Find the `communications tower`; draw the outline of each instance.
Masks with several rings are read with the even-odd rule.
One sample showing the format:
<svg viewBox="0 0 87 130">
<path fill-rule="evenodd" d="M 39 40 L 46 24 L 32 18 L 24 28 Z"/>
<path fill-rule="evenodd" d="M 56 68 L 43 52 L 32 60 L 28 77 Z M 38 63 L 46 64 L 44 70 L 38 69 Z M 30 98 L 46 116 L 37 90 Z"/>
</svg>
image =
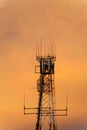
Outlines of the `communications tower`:
<svg viewBox="0 0 87 130">
<path fill-rule="evenodd" d="M 45 48 L 45 51 L 43 55 L 43 52 L 42 41 L 39 47 L 38 43 L 36 46 L 36 60 L 38 61 L 39 65 L 36 65 L 35 68 L 35 73 L 40 75 L 39 76 L 39 77 L 37 81 L 37 85 L 38 99 L 38 107 L 34 108 L 29 108 L 25 107 L 25 104 L 24 107 L 24 113 L 25 115 L 30 114 L 36 114 L 37 116 L 36 124 L 35 129 L 36 130 L 45 130 L 43 129 L 50 130 L 57 130 L 57 126 L 55 116 L 67 116 L 67 107 L 64 109 L 55 109 L 55 87 L 54 83 L 55 65 L 56 57 L 54 49 L 55 48 L 53 43 L 52 42 L 50 46 Z M 58 111 L 62 111 L 64 113 L 62 114 L 57 114 Z M 30 112 L 31 109 L 32 110 L 33 109 L 37 111 L 33 113 Z M 28 112 L 26 112 L 26 110 L 28 110 L 30 111 Z"/>
</svg>

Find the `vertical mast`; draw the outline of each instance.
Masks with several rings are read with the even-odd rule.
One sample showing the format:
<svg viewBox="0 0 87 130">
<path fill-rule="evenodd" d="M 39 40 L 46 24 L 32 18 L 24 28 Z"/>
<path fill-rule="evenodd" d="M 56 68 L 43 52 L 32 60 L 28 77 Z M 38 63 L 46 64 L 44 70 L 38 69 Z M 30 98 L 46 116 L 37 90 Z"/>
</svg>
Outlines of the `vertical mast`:
<svg viewBox="0 0 87 130">
<path fill-rule="evenodd" d="M 48 125 L 49 126 L 47 126 L 49 130 L 56 130 L 55 124 L 54 113 L 54 92 L 55 94 L 54 90 L 55 91 L 53 82 L 54 82 L 53 76 L 54 74 L 54 63 L 56 59 L 56 56 L 55 58 L 53 54 L 52 56 L 52 50 L 50 50 L 48 49 L 54 49 L 54 47 L 52 48 L 52 45 L 48 45 L 47 43 L 47 48 L 45 48 L 48 53 L 47 55 L 47 53 L 44 55 L 42 55 L 42 41 L 41 44 L 41 55 L 37 55 L 37 58 L 36 58 L 39 63 L 40 67 L 40 77 L 37 81 L 37 90 L 39 94 L 39 98 L 38 105 L 37 115 L 36 130 L 41 130 L 43 127 L 44 116 L 46 116 L 48 119 L 46 121 Z M 53 51 L 54 53 L 54 50 Z"/>
</svg>

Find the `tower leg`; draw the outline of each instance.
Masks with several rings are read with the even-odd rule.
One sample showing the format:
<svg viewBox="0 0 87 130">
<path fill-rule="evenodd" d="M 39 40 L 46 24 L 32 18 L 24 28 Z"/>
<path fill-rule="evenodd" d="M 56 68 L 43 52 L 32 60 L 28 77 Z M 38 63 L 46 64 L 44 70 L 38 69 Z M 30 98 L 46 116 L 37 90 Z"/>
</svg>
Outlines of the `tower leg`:
<svg viewBox="0 0 87 130">
<path fill-rule="evenodd" d="M 42 102 L 43 90 L 43 80 L 44 76 L 41 76 L 41 91 L 39 93 L 39 98 L 38 111 L 37 121 L 36 126 L 36 130 L 41 130 L 41 110 Z"/>
</svg>

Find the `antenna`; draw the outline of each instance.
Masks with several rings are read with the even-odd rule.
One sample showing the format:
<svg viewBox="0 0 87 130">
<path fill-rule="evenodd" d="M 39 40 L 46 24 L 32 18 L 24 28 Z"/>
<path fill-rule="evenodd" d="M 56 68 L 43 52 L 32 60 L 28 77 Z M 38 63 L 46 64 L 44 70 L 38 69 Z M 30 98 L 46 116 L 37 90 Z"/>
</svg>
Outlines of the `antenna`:
<svg viewBox="0 0 87 130">
<path fill-rule="evenodd" d="M 25 92 L 24 94 L 24 116 L 25 114 Z"/>
<path fill-rule="evenodd" d="M 41 39 L 41 57 L 42 55 L 42 37 Z"/>
<path fill-rule="evenodd" d="M 44 46 L 44 54 L 46 57 L 46 43 Z"/>
<path fill-rule="evenodd" d="M 39 44 L 37 42 L 37 57 L 39 54 Z"/>
<path fill-rule="evenodd" d="M 38 54 L 37 53 L 37 41 L 36 44 L 36 58 Z"/>
<path fill-rule="evenodd" d="M 67 116 L 68 106 L 68 93 L 66 96 L 66 114 Z"/>
<path fill-rule="evenodd" d="M 55 44 L 53 40 L 53 56 L 55 56 Z"/>
<path fill-rule="evenodd" d="M 56 57 L 57 50 L 56 43 L 55 45 L 55 50 L 54 48 L 55 52 L 54 54 Z"/>
<path fill-rule="evenodd" d="M 52 38 L 50 42 L 51 46 L 51 56 L 52 54 Z"/>
</svg>

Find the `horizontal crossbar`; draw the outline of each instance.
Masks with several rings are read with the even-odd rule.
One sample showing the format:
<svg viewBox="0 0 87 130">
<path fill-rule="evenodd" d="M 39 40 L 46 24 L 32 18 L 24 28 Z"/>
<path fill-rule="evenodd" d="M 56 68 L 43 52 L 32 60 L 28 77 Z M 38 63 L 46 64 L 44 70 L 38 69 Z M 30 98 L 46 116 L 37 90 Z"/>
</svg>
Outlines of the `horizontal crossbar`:
<svg viewBox="0 0 87 130">
<path fill-rule="evenodd" d="M 67 111 L 67 107 L 66 109 L 55 109 L 52 111 Z M 24 107 L 25 110 L 30 110 L 37 109 L 39 108 L 30 108 Z M 45 111 L 49 111 L 50 107 L 42 107 L 41 110 L 45 109 L 49 109 L 47 110 L 43 110 Z"/>
<path fill-rule="evenodd" d="M 67 116 L 67 114 L 60 114 L 56 115 L 48 114 L 39 114 L 42 116 Z M 38 113 L 24 113 L 24 115 L 30 115 L 37 114 L 38 116 Z"/>
</svg>

